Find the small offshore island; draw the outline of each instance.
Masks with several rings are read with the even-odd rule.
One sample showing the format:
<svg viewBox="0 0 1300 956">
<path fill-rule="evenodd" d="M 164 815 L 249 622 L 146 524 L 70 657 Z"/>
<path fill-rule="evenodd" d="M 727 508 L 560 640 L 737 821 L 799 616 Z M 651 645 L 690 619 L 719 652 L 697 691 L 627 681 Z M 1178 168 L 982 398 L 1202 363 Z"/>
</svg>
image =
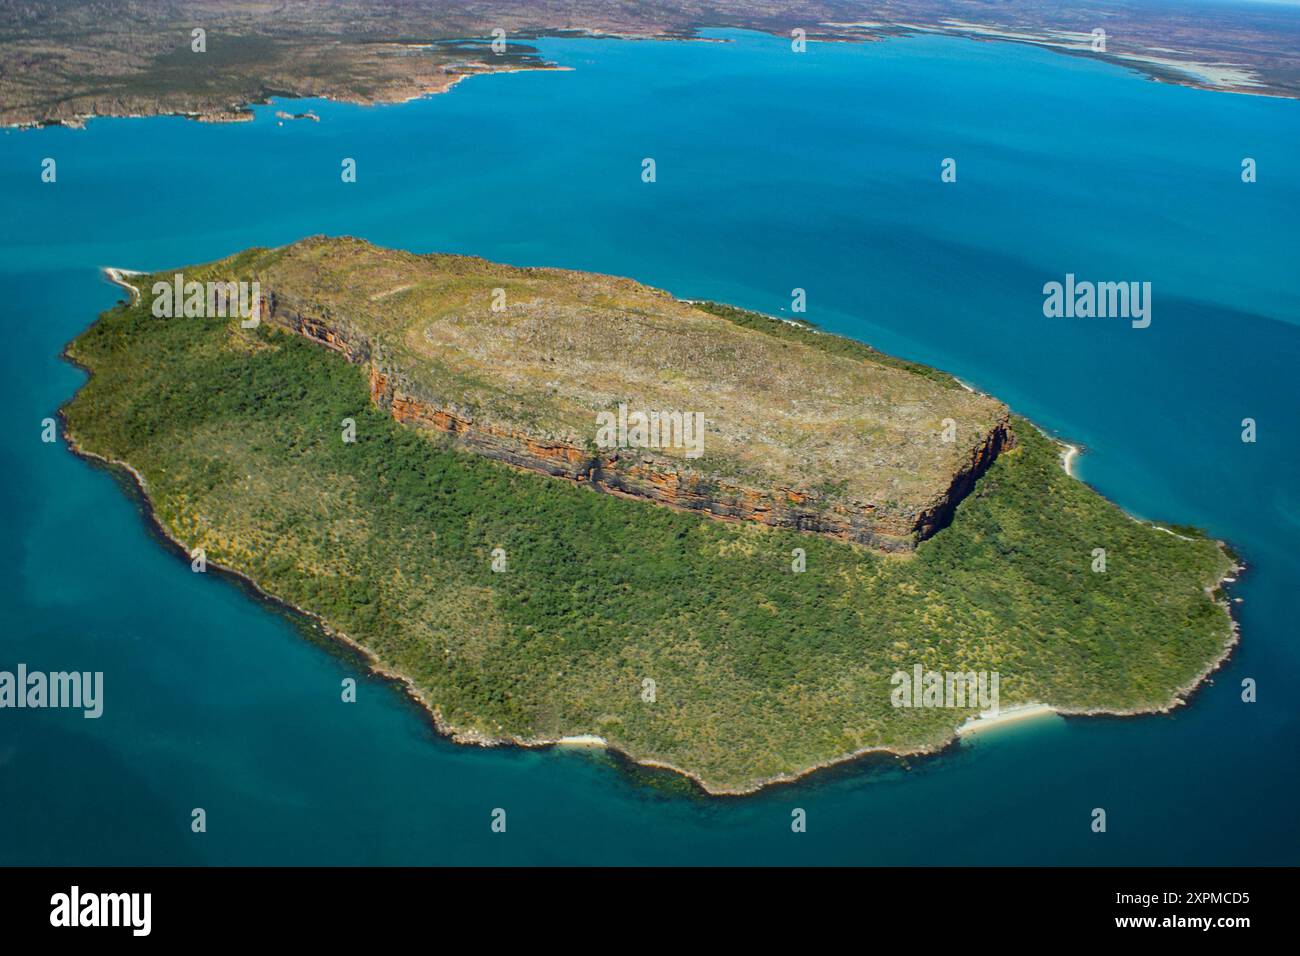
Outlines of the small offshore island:
<svg viewBox="0 0 1300 956">
<path fill-rule="evenodd" d="M 571 740 L 612 747 L 640 763 L 680 771 L 711 793 L 745 793 L 872 750 L 911 754 L 941 749 L 979 707 L 894 706 L 892 674 L 915 670 L 998 674 L 1001 711 L 1045 704 L 1062 713 L 1146 714 L 1175 707 L 1228 655 L 1237 635 L 1218 585 L 1237 568 L 1224 546 L 1189 528 L 1167 529 L 1134 519 L 1062 469 L 1059 445 L 997 403 L 944 374 L 803 325 L 714 304 L 684 302 L 626 279 L 381 249 L 359 240 L 315 238 L 156 275 L 115 274 L 133 293 L 67 347 L 91 378 L 62 412 L 75 451 L 130 470 L 165 536 L 311 617 L 408 687 L 444 731 L 463 743 L 536 745 Z M 596 418 L 618 406 L 702 413 L 700 448 L 600 447 Z M 155 317 L 155 294 L 180 272 L 186 283 L 247 282 L 256 297 L 256 323 L 235 317 Z M 1106 550 L 1105 572 L 1095 571 L 1095 548 Z"/>
</svg>

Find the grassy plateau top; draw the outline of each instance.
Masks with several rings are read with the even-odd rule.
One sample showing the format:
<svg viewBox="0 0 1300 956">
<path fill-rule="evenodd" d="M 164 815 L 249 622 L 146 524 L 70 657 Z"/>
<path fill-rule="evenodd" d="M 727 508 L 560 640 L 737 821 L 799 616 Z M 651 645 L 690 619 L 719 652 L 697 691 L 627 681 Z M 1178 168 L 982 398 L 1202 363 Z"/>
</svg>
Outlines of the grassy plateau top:
<svg viewBox="0 0 1300 956">
<path fill-rule="evenodd" d="M 505 460 L 590 480 L 595 467 L 649 474 L 691 490 L 674 501 L 715 513 L 775 521 L 774 512 L 790 525 L 885 543 L 930 534 L 969 485 L 965 474 L 986 467 L 986 446 L 1002 444 L 1008 416 L 1006 407 L 926 368 L 893 360 L 869 349 L 827 350 L 813 333 L 773 335 L 630 280 L 555 269 L 512 268 L 469 257 L 413 254 L 378 248 L 361 240 L 313 238 L 242 259 L 242 274 L 258 279 L 269 317 L 370 361 L 389 392 L 376 398 L 410 420 L 466 434 L 481 451 Z M 684 440 L 665 423 L 653 448 L 642 442 L 601 454 L 601 424 L 617 417 L 621 405 L 632 415 L 695 416 L 699 427 Z M 631 476 L 617 479 L 618 490 L 660 498 L 659 490 Z M 536 454 L 539 442 L 554 451 L 549 457 Z M 573 467 L 552 468 L 557 455 Z"/>
</svg>

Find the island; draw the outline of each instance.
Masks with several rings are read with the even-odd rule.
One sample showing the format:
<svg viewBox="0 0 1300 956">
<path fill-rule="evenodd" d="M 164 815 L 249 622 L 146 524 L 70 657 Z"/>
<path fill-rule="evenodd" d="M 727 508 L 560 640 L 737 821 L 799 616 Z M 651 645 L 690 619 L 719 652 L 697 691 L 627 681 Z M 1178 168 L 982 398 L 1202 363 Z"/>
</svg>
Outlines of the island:
<svg viewBox="0 0 1300 956">
<path fill-rule="evenodd" d="M 464 743 L 536 746 L 572 742 L 608 747 L 640 764 L 679 771 L 713 794 L 744 794 L 870 752 L 935 753 L 988 709 L 976 699 L 921 701 L 921 674 L 993 675 L 999 713 L 1143 714 L 1177 707 L 1229 654 L 1238 637 L 1220 586 L 1238 567 L 1225 546 L 1190 528 L 1161 526 L 1132 517 L 1066 472 L 1060 442 L 951 376 L 800 323 L 713 303 L 683 301 L 625 278 L 381 249 L 359 239 L 313 237 L 276 249 L 251 249 L 216 262 L 148 274 L 112 272 L 131 293 L 66 348 L 90 378 L 62 411 L 71 448 L 131 476 L 159 530 L 190 559 L 232 573 L 366 655 L 376 671 L 401 681 L 443 732 Z M 211 290 L 252 290 L 242 310 L 212 309 Z M 650 419 L 681 439 L 652 442 Z"/>
</svg>

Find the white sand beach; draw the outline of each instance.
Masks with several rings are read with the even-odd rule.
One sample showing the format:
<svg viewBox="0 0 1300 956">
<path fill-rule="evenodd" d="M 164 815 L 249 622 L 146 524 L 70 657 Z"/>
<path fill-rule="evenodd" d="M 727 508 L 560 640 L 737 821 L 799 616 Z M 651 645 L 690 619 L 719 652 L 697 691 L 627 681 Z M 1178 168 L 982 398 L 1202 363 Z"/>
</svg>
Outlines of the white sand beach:
<svg viewBox="0 0 1300 956">
<path fill-rule="evenodd" d="M 1047 704 L 1030 703 L 997 710 L 983 712 L 977 717 L 970 718 L 956 730 L 959 735 L 984 731 L 994 727 L 1026 720 L 1056 715 L 1056 710 Z"/>
</svg>

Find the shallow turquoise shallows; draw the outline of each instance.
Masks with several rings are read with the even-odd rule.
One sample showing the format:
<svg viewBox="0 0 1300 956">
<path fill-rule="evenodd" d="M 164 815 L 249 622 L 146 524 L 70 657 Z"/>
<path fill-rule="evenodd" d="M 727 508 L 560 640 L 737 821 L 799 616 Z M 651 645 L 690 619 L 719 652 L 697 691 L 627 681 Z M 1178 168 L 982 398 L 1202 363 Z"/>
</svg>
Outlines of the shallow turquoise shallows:
<svg viewBox="0 0 1300 956">
<path fill-rule="evenodd" d="M 469 79 L 448 94 L 385 108 L 310 102 L 322 122 L 277 122 L 271 105 L 246 124 L 208 126 L 177 118 L 93 120 L 86 129 L 0 132 L 2 374 L 0 668 L 103 670 L 106 712 L 97 722 L 70 711 L 0 711 L 0 863 L 904 863 L 1300 863 L 1300 634 L 1295 623 L 1300 584 L 1300 102 L 1212 93 L 1156 84 L 1119 68 L 1014 45 L 922 37 L 790 52 L 788 41 L 738 32 L 727 43 L 544 40 L 545 55 L 572 69 Z M 438 738 L 423 714 L 383 680 L 361 677 L 358 703 L 340 702 L 339 681 L 364 670 L 217 575 L 198 575 L 150 534 L 136 502 L 109 474 L 40 439 L 41 427 L 84 378 L 58 357 L 62 346 L 119 297 L 96 267 L 165 268 L 319 233 L 359 235 L 381 244 L 628 275 L 676 293 L 782 314 L 795 287 L 807 289 L 808 317 L 828 329 L 952 372 L 1085 449 L 1081 476 L 1136 515 L 1203 526 L 1235 545 L 1251 566 L 1235 587 L 1243 644 L 1190 705 L 1162 717 L 1030 721 L 971 739 L 932 759 L 849 764 L 749 798 L 711 799 L 646 780 L 590 752 L 463 749 Z M 1042 285 L 1069 272 L 1081 279 L 1152 282 L 1152 323 L 1043 317 Z M 791 833 L 791 808 L 807 809 L 807 834 Z M 357 160 L 358 182 L 341 183 L 342 158 Z M 1257 160 L 1258 183 L 1241 182 L 1242 158 Z M 43 158 L 57 160 L 57 183 L 39 181 Z M 1258 681 L 1258 703 L 1241 702 L 1242 679 Z M 1108 833 L 1090 832 L 1095 807 L 1107 809 Z M 207 810 L 207 833 L 190 832 L 194 807 Z M 957 160 L 957 183 L 939 181 L 944 158 Z M 1258 442 L 1241 442 L 1242 419 L 1257 420 Z M 508 810 L 507 833 L 490 830 L 495 807 Z M 656 159 L 657 183 L 640 181 L 644 157 Z"/>
</svg>

